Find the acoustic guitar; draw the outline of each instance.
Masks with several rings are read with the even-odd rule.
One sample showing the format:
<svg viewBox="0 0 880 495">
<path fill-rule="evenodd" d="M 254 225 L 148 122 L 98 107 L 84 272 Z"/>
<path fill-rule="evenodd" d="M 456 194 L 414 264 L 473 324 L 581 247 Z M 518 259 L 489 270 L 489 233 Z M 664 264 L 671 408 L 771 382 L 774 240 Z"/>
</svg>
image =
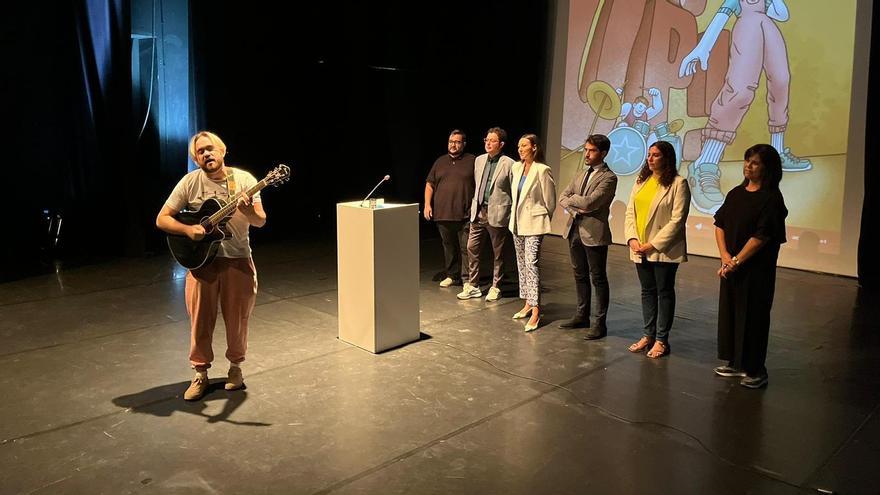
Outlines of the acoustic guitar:
<svg viewBox="0 0 880 495">
<path fill-rule="evenodd" d="M 221 242 L 229 236 L 226 226 L 226 221 L 236 211 L 239 199 L 243 193 L 252 198 L 254 194 L 266 187 L 272 185 L 276 186 L 288 180 L 290 176 L 290 168 L 284 164 L 280 164 L 267 174 L 265 178 L 246 191 L 236 194 L 225 203 L 215 198 L 206 200 L 197 211 L 184 210 L 173 216 L 176 220 L 187 225 L 201 224 L 205 231 L 205 237 L 195 242 L 185 235 L 167 234 L 167 241 L 168 246 L 175 260 L 184 267 L 191 270 L 199 268 L 208 264 L 214 259 Z"/>
</svg>

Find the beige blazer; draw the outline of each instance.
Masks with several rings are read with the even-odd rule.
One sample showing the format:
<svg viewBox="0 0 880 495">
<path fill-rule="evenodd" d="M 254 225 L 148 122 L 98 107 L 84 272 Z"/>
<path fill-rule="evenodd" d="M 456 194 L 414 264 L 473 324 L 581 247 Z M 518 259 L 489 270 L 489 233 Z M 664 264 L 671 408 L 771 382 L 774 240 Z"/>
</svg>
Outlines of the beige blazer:
<svg viewBox="0 0 880 495">
<path fill-rule="evenodd" d="M 646 257 L 650 262 L 668 262 L 679 263 L 687 261 L 687 249 L 685 224 L 689 212 L 691 196 L 687 180 L 680 176 L 676 176 L 672 184 L 668 187 L 660 186 L 649 208 L 646 230 L 647 241 L 654 245 L 654 250 Z M 645 183 L 636 183 L 633 187 L 627 207 L 625 218 L 625 235 L 627 242 L 632 239 L 638 239 L 634 199 Z M 640 263 L 642 258 L 630 250 L 630 257 L 633 262 Z"/>
<path fill-rule="evenodd" d="M 523 236 L 547 234 L 551 232 L 551 219 L 556 201 L 556 190 L 550 167 L 542 163 L 536 162 L 532 163 L 520 193 L 518 186 L 523 173 L 523 162 L 517 161 L 511 167 L 512 174 L 511 187 L 512 193 L 513 209 L 509 223 L 509 228 L 512 233 Z"/>
</svg>

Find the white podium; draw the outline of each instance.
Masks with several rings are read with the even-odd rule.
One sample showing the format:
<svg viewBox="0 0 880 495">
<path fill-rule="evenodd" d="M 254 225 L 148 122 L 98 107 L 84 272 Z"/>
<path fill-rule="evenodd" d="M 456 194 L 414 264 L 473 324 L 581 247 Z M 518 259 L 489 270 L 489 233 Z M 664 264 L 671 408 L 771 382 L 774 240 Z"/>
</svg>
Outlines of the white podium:
<svg viewBox="0 0 880 495">
<path fill-rule="evenodd" d="M 338 318 L 338 339 L 375 353 L 419 340 L 420 336 L 419 297 L 419 261 L 418 204 L 386 204 L 378 208 L 361 207 L 361 202 L 337 203 Z"/>
</svg>

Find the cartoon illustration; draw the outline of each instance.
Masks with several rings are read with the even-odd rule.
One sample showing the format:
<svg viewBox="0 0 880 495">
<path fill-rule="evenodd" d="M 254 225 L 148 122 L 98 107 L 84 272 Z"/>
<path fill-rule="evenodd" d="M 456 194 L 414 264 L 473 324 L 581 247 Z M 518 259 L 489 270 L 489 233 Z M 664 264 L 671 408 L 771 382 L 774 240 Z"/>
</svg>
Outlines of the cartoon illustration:
<svg viewBox="0 0 880 495">
<path fill-rule="evenodd" d="M 624 101 L 624 91 L 622 87 L 618 87 L 615 92 L 620 96 L 622 104 L 621 103 L 620 121 L 617 126 L 626 126 L 635 127 L 647 137 L 649 133 L 649 124 L 650 120 L 660 113 L 663 108 L 663 103 L 661 93 L 659 89 L 653 87 L 648 90 L 648 94 L 652 97 L 650 104 L 644 96 L 640 95 L 635 98 L 632 103 Z"/>
<path fill-rule="evenodd" d="M 679 164 L 682 144 L 681 137 L 676 134 L 683 127 L 683 122 L 679 120 L 669 123 L 664 120 L 652 126 L 651 121 L 661 113 L 664 107 L 661 89 L 654 87 L 648 89 L 648 94 L 651 98 L 650 103 L 645 96 L 639 95 L 630 102 L 625 101 L 623 88 L 619 87 L 615 90 L 621 100 L 619 121 L 609 135 L 612 145 L 607 161 L 610 168 L 618 175 L 630 175 L 640 170 L 647 156 L 648 145 L 660 140 L 666 141 L 673 145 L 676 152 L 676 168 Z"/>
<path fill-rule="evenodd" d="M 786 43 L 776 23 L 789 20 L 789 12 L 784 0 L 725 0 L 713 18 L 697 45 L 681 62 L 679 76 L 683 78 L 697 73 L 697 62 L 703 71 L 707 71 L 709 55 L 730 16 L 735 15 L 737 19 L 732 30 L 728 69 L 723 87 L 712 103 L 708 124 L 702 131 L 702 148 L 699 157 L 688 166 L 693 206 L 703 213 L 713 214 L 725 200 L 720 188 L 721 173 L 719 165 L 726 146 L 734 142 L 739 125 L 754 99 L 762 70 L 766 76 L 767 88 L 768 126 L 772 145 L 782 157 L 784 171 L 805 171 L 813 168 L 810 160 L 797 157 L 783 143 L 789 117 L 788 111 L 790 74 Z"/>
<path fill-rule="evenodd" d="M 593 133 L 607 134 L 612 144 L 605 163 L 620 177 L 618 198 L 626 197 L 646 156 L 646 148 L 656 140 L 673 143 L 680 174 L 689 180 L 693 194 L 688 243 L 689 252 L 710 255 L 718 254 L 710 217 L 724 200 L 726 192 L 742 181 L 742 152 L 753 143 L 767 142 L 780 152 L 786 174 L 784 185 L 791 203 L 789 255 L 805 261 L 803 253 L 793 254 L 801 231 L 818 232 L 823 256 L 840 252 L 849 149 L 853 104 L 854 63 L 866 64 L 854 54 L 859 14 L 856 1 L 838 2 L 829 10 L 827 2 L 802 2 L 795 5 L 779 0 L 581 0 L 570 2 L 563 85 L 560 148 L 560 178 L 565 183 L 581 170 L 583 137 Z M 623 226 L 610 221 L 615 242 L 625 242 Z M 815 33 L 833 24 L 836 32 L 817 43 Z M 820 263 L 811 257 L 810 266 Z"/>
</svg>

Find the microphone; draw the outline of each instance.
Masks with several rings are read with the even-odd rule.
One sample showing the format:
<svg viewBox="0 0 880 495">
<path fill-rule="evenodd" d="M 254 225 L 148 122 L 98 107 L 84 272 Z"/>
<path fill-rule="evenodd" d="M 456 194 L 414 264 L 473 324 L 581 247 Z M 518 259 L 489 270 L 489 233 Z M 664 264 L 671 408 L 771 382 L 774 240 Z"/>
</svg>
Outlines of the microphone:
<svg viewBox="0 0 880 495">
<path fill-rule="evenodd" d="M 364 204 L 377 189 L 381 186 L 383 182 L 388 181 L 390 180 L 391 176 L 389 175 L 385 175 L 368 194 L 361 202 L 361 206 L 362 208 Z"/>
</svg>

